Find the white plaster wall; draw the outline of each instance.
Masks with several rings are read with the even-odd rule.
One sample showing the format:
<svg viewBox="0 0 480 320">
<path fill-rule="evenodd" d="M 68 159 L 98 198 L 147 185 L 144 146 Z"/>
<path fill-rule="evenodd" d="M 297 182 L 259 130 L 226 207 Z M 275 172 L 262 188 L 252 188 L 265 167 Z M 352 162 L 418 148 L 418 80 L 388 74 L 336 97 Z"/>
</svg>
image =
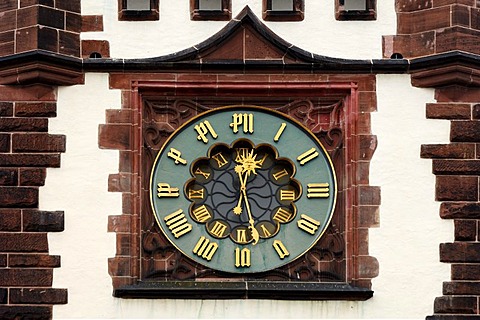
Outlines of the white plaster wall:
<svg viewBox="0 0 480 320">
<path fill-rule="evenodd" d="M 115 256 L 115 235 L 107 232 L 108 215 L 122 214 L 121 193 L 107 193 L 109 174 L 118 172 L 118 151 L 98 149 L 98 125 L 105 122 L 105 110 L 120 107 L 120 92 L 108 90 L 108 74 L 86 74 L 86 85 L 58 88 L 57 117 L 50 120 L 49 124 L 50 132 L 66 135 L 66 152 L 61 157 L 61 169 L 47 169 L 46 185 L 40 189 L 39 207 L 43 210 L 63 210 L 65 214 L 65 232 L 49 233 L 49 247 L 51 255 L 61 255 L 61 268 L 54 269 L 54 288 L 68 288 L 68 305 L 55 307 L 54 316 L 61 318 L 77 317 L 94 318 L 108 317 L 112 315 L 111 279 L 108 273 L 107 258 Z"/>
<path fill-rule="evenodd" d="M 433 313 L 433 302 L 435 297 L 442 295 L 442 283 L 450 278 L 450 265 L 439 263 L 439 243 L 453 241 L 453 222 L 439 219 L 439 203 L 435 201 L 435 178 L 432 173 L 432 160 L 420 158 L 420 148 L 422 144 L 449 143 L 449 121 L 435 120 L 427 120 L 425 114 L 425 103 L 434 102 L 432 89 L 410 88 L 410 77 L 406 75 L 377 75 L 377 89 L 378 111 L 372 114 L 372 133 L 377 135 L 378 146 L 371 163 L 370 174 L 370 185 L 381 186 L 380 228 L 370 230 L 370 254 L 378 259 L 380 266 L 380 275 L 373 280 L 374 298 L 372 302 L 380 309 L 381 314 L 375 313 L 376 317 L 422 318 Z"/>
<path fill-rule="evenodd" d="M 420 159 L 420 145 L 426 143 L 447 143 L 448 122 L 425 119 L 425 103 L 433 101 L 433 90 L 411 88 L 409 75 L 379 75 L 377 83 L 378 95 L 378 112 L 372 115 L 373 133 L 377 135 L 379 144 L 371 165 L 371 185 L 382 186 L 381 227 L 370 231 L 370 253 L 380 261 L 380 275 L 373 280 L 374 297 L 366 302 L 329 302 L 246 300 L 138 300 L 112 298 L 111 280 L 107 270 L 107 259 L 115 254 L 115 236 L 107 232 L 108 215 L 121 214 L 121 198 L 119 194 L 107 192 L 108 174 L 118 172 L 118 152 L 98 149 L 98 125 L 105 122 L 105 110 L 120 106 L 120 92 L 108 90 L 108 76 L 100 74 L 87 74 L 85 85 L 62 88 L 58 91 L 58 116 L 50 121 L 51 133 L 67 134 L 67 152 L 62 155 L 62 164 L 60 169 L 48 169 L 46 186 L 40 189 L 40 208 L 47 210 L 65 210 L 65 232 L 49 234 L 50 253 L 61 255 L 62 267 L 54 270 L 54 288 L 68 288 L 69 304 L 54 306 L 54 318 L 313 318 L 404 318 L 421 319 L 433 312 L 433 299 L 441 294 L 441 283 L 449 278 L 449 265 L 439 263 L 438 244 L 449 240 L 453 233 L 451 222 L 441 220 L 438 215 L 438 204 L 434 200 L 434 177 L 431 173 L 431 160 Z"/>
<path fill-rule="evenodd" d="M 142 58 L 159 56 L 173 53 L 192 46 L 203 41 L 224 27 L 229 22 L 223 21 L 191 21 L 189 14 L 189 0 L 160 0 L 160 20 L 148 22 L 118 21 L 118 15 L 117 0 L 82 0 L 82 15 L 103 15 L 104 21 L 104 32 L 96 32 L 82 33 L 82 39 L 108 40 L 110 44 L 111 56 L 117 58 Z M 305 19 L 301 22 L 275 22 L 263 21 L 267 26 L 287 41 L 303 49 L 317 54 L 340 58 L 361 59 L 382 58 L 382 35 L 394 35 L 396 31 L 396 18 L 394 6 L 394 0 L 385 0 L 377 1 L 377 21 L 336 21 L 334 15 L 334 0 L 305 0 Z M 262 0 L 232 0 L 232 16 L 236 17 L 247 4 L 261 20 Z"/>
</svg>

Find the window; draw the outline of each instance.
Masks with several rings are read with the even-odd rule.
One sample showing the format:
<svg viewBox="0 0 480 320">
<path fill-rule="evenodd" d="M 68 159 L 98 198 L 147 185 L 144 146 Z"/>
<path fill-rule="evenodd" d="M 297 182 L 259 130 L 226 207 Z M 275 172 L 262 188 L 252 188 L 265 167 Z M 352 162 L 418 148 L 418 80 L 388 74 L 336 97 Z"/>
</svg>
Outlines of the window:
<svg viewBox="0 0 480 320">
<path fill-rule="evenodd" d="M 376 0 L 336 0 L 336 20 L 376 20 Z"/>
<path fill-rule="evenodd" d="M 119 20 L 130 21 L 155 20 L 159 20 L 159 0 L 118 0 L 119 10 L 118 16 Z"/>
<path fill-rule="evenodd" d="M 300 21 L 304 19 L 304 0 L 263 0 L 263 19 L 269 21 Z"/>
<path fill-rule="evenodd" d="M 213 20 L 218 21 L 231 19 L 231 0 L 190 0 L 190 10 L 191 20 Z"/>
</svg>

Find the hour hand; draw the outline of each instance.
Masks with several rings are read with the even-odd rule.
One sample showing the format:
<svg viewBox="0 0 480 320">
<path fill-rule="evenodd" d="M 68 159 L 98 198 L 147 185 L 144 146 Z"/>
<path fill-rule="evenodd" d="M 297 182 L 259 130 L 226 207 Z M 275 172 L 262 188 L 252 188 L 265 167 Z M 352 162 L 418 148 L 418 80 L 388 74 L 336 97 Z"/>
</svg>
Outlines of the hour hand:
<svg viewBox="0 0 480 320">
<path fill-rule="evenodd" d="M 242 203 L 244 195 L 244 192 L 243 192 L 246 188 L 246 179 L 244 180 L 242 175 L 243 169 L 241 165 L 237 165 L 236 167 L 235 165 L 235 171 L 238 175 L 240 183 L 240 194 L 239 199 L 237 204 L 233 209 L 234 214 L 239 215 L 242 213 Z"/>
<path fill-rule="evenodd" d="M 241 193 L 239 199 L 238 203 L 237 204 L 233 209 L 234 214 L 239 215 L 242 213 L 242 207 L 243 193 Z"/>
</svg>

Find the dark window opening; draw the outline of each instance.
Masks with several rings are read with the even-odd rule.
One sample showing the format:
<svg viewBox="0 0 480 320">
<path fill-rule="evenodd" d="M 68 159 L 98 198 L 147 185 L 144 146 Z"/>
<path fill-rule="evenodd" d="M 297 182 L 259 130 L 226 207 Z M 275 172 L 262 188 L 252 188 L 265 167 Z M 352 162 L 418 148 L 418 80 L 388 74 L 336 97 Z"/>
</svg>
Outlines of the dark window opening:
<svg viewBox="0 0 480 320">
<path fill-rule="evenodd" d="M 304 18 L 304 0 L 263 0 L 263 19 L 269 21 L 302 21 Z"/>
<path fill-rule="evenodd" d="M 159 0 L 118 0 L 119 11 L 118 16 L 119 20 L 126 21 L 138 21 L 159 20 Z"/>
<path fill-rule="evenodd" d="M 376 20 L 376 0 L 336 0 L 335 7 L 335 15 L 337 20 Z"/>
<path fill-rule="evenodd" d="M 190 12 L 191 20 L 207 20 L 222 21 L 231 19 L 231 0 L 190 0 Z"/>
</svg>

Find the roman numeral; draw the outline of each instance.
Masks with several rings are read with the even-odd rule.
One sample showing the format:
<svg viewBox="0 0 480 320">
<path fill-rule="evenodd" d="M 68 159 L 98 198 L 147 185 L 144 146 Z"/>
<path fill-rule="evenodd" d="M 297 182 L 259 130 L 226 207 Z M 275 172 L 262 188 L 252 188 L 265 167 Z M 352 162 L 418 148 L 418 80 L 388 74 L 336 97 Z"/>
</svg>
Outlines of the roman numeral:
<svg viewBox="0 0 480 320">
<path fill-rule="evenodd" d="M 184 235 L 192 230 L 192 226 L 187 220 L 185 214 L 184 214 L 182 209 L 180 209 L 176 211 L 165 217 L 164 220 L 169 230 L 171 231 L 175 238 L 178 238 Z"/>
<path fill-rule="evenodd" d="M 173 188 L 167 183 L 158 183 L 157 194 L 157 195 L 159 198 L 166 197 L 179 197 L 179 189 L 177 188 Z"/>
<path fill-rule="evenodd" d="M 297 222 L 297 226 L 302 230 L 312 235 L 316 234 L 315 233 L 318 229 L 321 224 L 320 222 L 308 216 L 309 215 L 301 214 L 301 219 Z"/>
<path fill-rule="evenodd" d="M 188 195 L 189 199 L 203 199 L 204 197 L 204 189 L 202 188 L 198 190 L 190 189 L 188 191 Z"/>
<path fill-rule="evenodd" d="M 248 113 L 240 114 L 234 113 L 232 116 L 232 123 L 230 123 L 230 127 L 232 128 L 233 132 L 234 133 L 238 133 L 238 128 L 243 125 L 243 132 L 252 134 L 254 131 L 254 118 L 253 114 L 246 114 Z"/>
<path fill-rule="evenodd" d="M 319 153 L 317 152 L 315 148 L 311 148 L 299 156 L 297 157 L 297 161 L 299 161 L 302 166 L 306 164 L 308 162 L 312 160 L 317 157 L 318 157 Z"/>
<path fill-rule="evenodd" d="M 235 148 L 236 154 L 235 162 L 239 162 L 244 158 L 248 157 L 249 154 L 251 149 L 247 148 Z"/>
<path fill-rule="evenodd" d="M 250 267 L 251 265 L 251 253 L 249 249 L 247 248 L 239 249 L 241 248 L 236 248 L 235 251 L 235 265 L 237 268 L 244 267 Z"/>
<path fill-rule="evenodd" d="M 208 179 L 211 174 L 211 173 L 204 172 L 199 168 L 197 168 L 194 173 L 197 175 L 201 175 L 206 179 Z"/>
<path fill-rule="evenodd" d="M 194 130 L 198 132 L 197 140 L 201 141 L 206 144 L 208 143 L 208 142 L 207 134 L 210 134 L 215 140 L 218 136 L 217 134 L 211 125 L 208 120 L 206 120 L 202 123 L 198 124 L 194 126 Z"/>
<path fill-rule="evenodd" d="M 330 189 L 329 188 L 329 183 L 309 183 L 311 184 L 307 184 L 307 198 L 328 198 L 329 196 Z"/>
<path fill-rule="evenodd" d="M 241 243 L 247 243 L 247 236 L 246 229 L 237 229 L 236 232 L 236 242 Z"/>
<path fill-rule="evenodd" d="M 264 239 L 265 238 L 268 238 L 272 236 L 271 232 L 268 230 L 264 224 L 263 224 L 259 226 L 261 227 L 260 228 L 263 234 Z"/>
<path fill-rule="evenodd" d="M 282 169 L 284 170 L 281 170 L 273 174 L 272 175 L 276 181 L 277 181 L 283 177 L 288 175 L 289 174 L 287 170 L 286 169 Z"/>
<path fill-rule="evenodd" d="M 192 210 L 192 215 L 197 222 L 203 223 L 210 219 L 213 216 L 205 205 L 202 205 Z"/>
<path fill-rule="evenodd" d="M 226 165 L 229 162 L 225 158 L 221 152 L 218 153 L 212 156 L 213 159 L 216 160 L 218 167 L 220 168 Z"/>
<path fill-rule="evenodd" d="M 280 200 L 283 201 L 294 201 L 295 199 L 295 191 L 293 190 L 280 190 Z"/>
<path fill-rule="evenodd" d="M 273 243 L 273 246 L 279 257 L 279 258 L 283 260 L 286 256 L 289 256 L 289 253 L 287 249 L 283 243 L 279 240 L 275 240 Z"/>
<path fill-rule="evenodd" d="M 196 255 L 208 261 L 212 259 L 218 248 L 218 244 L 214 242 L 212 242 L 203 236 L 201 236 L 194 248 L 193 251 Z"/>
<path fill-rule="evenodd" d="M 174 148 L 170 148 L 170 150 L 167 154 L 168 157 L 174 160 L 174 162 L 177 166 L 179 164 L 186 165 L 187 163 L 187 161 L 185 159 L 181 158 L 181 154 L 183 154 L 178 150 Z"/>
<path fill-rule="evenodd" d="M 218 238 L 220 238 L 224 237 L 225 233 L 225 232 L 227 229 L 227 225 L 219 221 L 215 221 L 213 225 L 209 230 L 210 233 L 214 236 Z"/>
<path fill-rule="evenodd" d="M 274 137 L 274 142 L 278 142 L 286 127 L 286 123 L 282 123 L 275 136 Z"/>
<path fill-rule="evenodd" d="M 273 220 L 275 220 L 281 223 L 286 223 L 290 221 L 293 216 L 293 213 L 288 210 L 287 210 L 284 208 L 279 208 L 273 216 Z"/>
</svg>

